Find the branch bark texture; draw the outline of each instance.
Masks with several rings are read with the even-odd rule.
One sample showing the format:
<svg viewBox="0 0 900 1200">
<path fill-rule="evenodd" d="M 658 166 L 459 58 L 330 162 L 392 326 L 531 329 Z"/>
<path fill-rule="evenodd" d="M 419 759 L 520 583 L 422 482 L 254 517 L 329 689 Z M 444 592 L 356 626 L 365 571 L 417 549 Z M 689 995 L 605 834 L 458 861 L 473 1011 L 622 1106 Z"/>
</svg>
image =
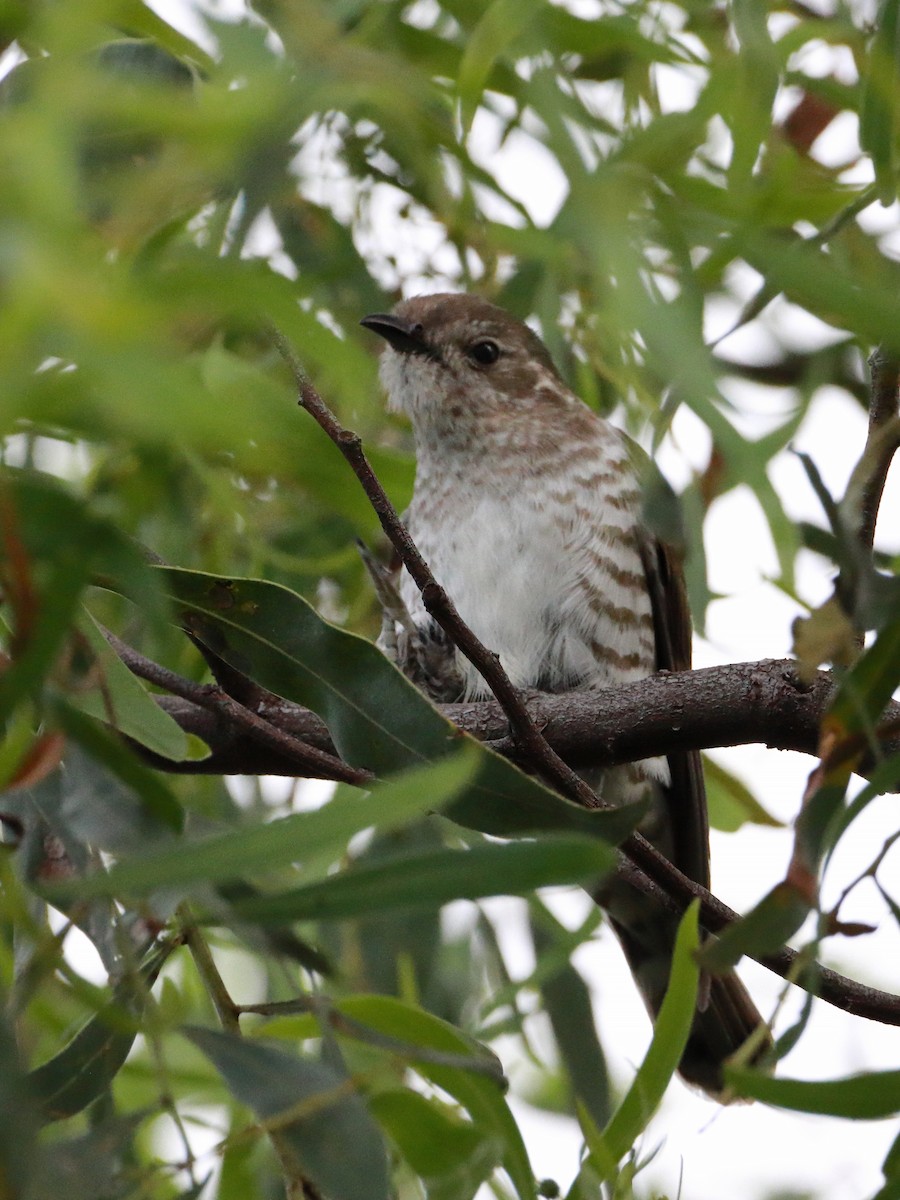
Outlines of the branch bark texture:
<svg viewBox="0 0 900 1200">
<path fill-rule="evenodd" d="M 530 716 L 557 753 L 575 765 L 610 766 L 676 751 L 760 743 L 775 749 L 817 754 L 820 722 L 837 687 L 830 673 L 819 672 L 809 687 L 799 680 L 793 659 L 728 664 L 693 671 L 657 675 L 616 689 L 561 694 L 532 693 L 524 699 Z M 177 763 L 157 760 L 163 770 L 185 773 L 299 775 L 309 764 L 255 740 L 250 732 L 234 724 L 228 714 L 174 696 L 157 699 L 184 729 L 205 739 L 213 755 L 199 762 Z M 441 711 L 457 726 L 516 762 L 528 763 L 510 735 L 507 717 L 496 700 L 441 705 Z M 329 755 L 337 754 L 323 720 L 308 710 L 273 696 L 258 708 L 258 715 L 280 730 Z M 883 756 L 900 751 L 900 704 L 893 702 L 885 712 L 884 723 L 895 730 L 881 742 Z"/>
</svg>

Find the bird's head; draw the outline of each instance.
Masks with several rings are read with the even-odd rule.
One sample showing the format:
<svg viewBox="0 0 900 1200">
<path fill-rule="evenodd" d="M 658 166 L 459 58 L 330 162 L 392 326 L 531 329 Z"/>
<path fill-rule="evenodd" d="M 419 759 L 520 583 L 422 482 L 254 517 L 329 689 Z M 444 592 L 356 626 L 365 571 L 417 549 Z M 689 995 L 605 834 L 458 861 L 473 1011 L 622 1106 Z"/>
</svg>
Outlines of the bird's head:
<svg viewBox="0 0 900 1200">
<path fill-rule="evenodd" d="M 549 353 L 538 335 L 528 326 L 500 308 L 474 295 L 441 293 L 404 300 L 389 313 L 366 316 L 360 324 L 383 337 L 389 345 L 383 356 L 380 375 L 392 409 L 408 413 L 418 434 L 436 424 L 444 426 L 450 421 L 459 429 L 496 418 L 502 420 L 513 410 L 532 403 L 542 390 L 558 391 L 564 388 Z"/>
</svg>

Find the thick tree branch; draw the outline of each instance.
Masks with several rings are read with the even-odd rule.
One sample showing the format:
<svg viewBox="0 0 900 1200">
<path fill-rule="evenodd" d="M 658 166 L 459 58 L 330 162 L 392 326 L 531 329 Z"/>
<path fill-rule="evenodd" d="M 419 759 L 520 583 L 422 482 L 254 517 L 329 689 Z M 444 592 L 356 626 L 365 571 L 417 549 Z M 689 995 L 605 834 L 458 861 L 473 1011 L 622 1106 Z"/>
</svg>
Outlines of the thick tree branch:
<svg viewBox="0 0 900 1200">
<path fill-rule="evenodd" d="M 776 748 L 816 752 L 819 719 L 829 704 L 835 686 L 830 676 L 822 671 L 809 689 L 798 684 L 791 660 L 770 660 L 653 677 L 625 687 L 595 693 L 533 694 L 527 698 L 529 710 L 560 752 L 589 756 L 610 765 L 673 750 L 761 741 Z M 194 773 L 298 774 L 297 759 L 280 755 L 268 742 L 260 744 L 244 726 L 236 728 L 225 712 L 172 696 L 157 699 L 185 730 L 199 734 L 211 747 L 213 756 L 198 763 L 174 763 L 148 756 L 160 769 Z M 864 985 L 816 964 L 799 983 L 827 1002 L 851 1014 L 887 1024 L 900 1024 L 900 997 Z M 465 730 L 516 757 L 517 752 L 508 734 L 508 720 L 496 700 L 460 705 L 444 705 L 441 710 Z M 690 892 L 679 897 L 667 875 L 660 883 L 652 883 L 636 868 L 623 867 L 636 886 L 653 894 L 660 904 L 680 912 L 690 894 L 705 897 L 704 918 L 708 929 L 716 931 L 739 919 L 739 915 L 689 880 Z M 285 729 L 329 755 L 334 751 L 325 725 L 313 712 L 274 697 L 261 708 L 259 718 Z M 757 960 L 782 978 L 793 972 L 799 954 L 789 947 Z M 900 721 L 900 703 L 891 706 L 885 716 L 896 727 Z M 678 711 L 678 728 L 672 725 L 672 711 Z"/>
<path fill-rule="evenodd" d="M 528 711 L 556 752 L 575 765 L 611 766 L 678 751 L 760 743 L 775 749 L 817 754 L 820 721 L 837 687 L 830 673 L 819 672 L 809 687 L 799 681 L 793 660 L 785 659 L 723 665 L 689 672 L 656 675 L 638 682 L 600 691 L 562 694 L 532 693 L 525 698 Z M 153 760 L 161 769 L 177 773 L 298 775 L 298 761 L 254 740 L 251 731 L 236 727 L 225 714 L 173 696 L 156 699 L 185 730 L 196 734 L 209 744 L 213 755 L 199 762 L 176 763 Z M 496 700 L 440 705 L 441 711 L 460 728 L 514 761 L 525 761 L 509 734 L 508 720 Z M 311 711 L 273 696 L 258 707 L 258 717 L 328 755 L 336 754 L 325 723 Z M 893 702 L 884 713 L 882 756 L 900 752 L 900 703 Z"/>
</svg>

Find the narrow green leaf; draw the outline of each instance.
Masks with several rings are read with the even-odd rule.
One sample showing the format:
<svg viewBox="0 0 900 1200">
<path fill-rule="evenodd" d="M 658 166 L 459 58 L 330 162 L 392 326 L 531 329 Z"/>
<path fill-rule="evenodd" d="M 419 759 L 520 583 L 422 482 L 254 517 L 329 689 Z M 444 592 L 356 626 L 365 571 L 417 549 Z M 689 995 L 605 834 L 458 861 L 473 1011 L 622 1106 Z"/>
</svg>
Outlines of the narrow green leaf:
<svg viewBox="0 0 900 1200">
<path fill-rule="evenodd" d="M 341 1013 L 403 1046 L 410 1059 L 425 1067 L 435 1064 L 432 1053 L 456 1056 L 479 1063 L 479 1074 L 486 1075 L 495 1090 L 501 1090 L 505 1083 L 500 1065 L 495 1055 L 478 1041 L 447 1021 L 418 1006 L 391 996 L 359 994 L 339 1001 L 336 1006 Z M 422 1051 L 422 1057 L 417 1057 L 417 1051 Z M 466 1070 L 462 1066 L 451 1068 Z M 445 1064 L 437 1063 L 438 1069 Z"/>
<path fill-rule="evenodd" d="M 107 642 L 94 618 L 85 609 L 78 622 L 78 628 L 93 657 L 85 676 L 93 686 L 68 696 L 70 703 L 84 713 L 111 725 L 123 734 L 165 758 L 178 762 L 197 757 L 195 740 L 193 746 L 185 733 L 170 715 L 161 708 L 142 684 L 128 669 Z"/>
<path fill-rule="evenodd" d="M 857 1120 L 871 1120 L 900 1114 L 900 1070 L 863 1073 L 833 1080 L 809 1081 L 776 1077 L 750 1069 L 725 1066 L 726 1081 L 739 1096 L 758 1100 L 774 1107 Z"/>
<path fill-rule="evenodd" d="M 239 902 L 233 906 L 237 916 L 266 924 L 305 920 L 335 919 L 402 908 L 441 905 L 457 899 L 476 899 L 490 895 L 520 895 L 543 886 L 580 883 L 597 878 L 614 867 L 616 853 L 606 844 L 583 836 L 578 838 L 549 835 L 540 841 L 480 846 L 461 851 L 441 850 L 398 856 L 349 870 L 301 888 Z"/>
<path fill-rule="evenodd" d="M 861 147 L 871 156 L 882 204 L 887 205 L 897 198 L 897 154 L 900 135 L 897 93 L 900 77 L 900 5 L 897 0 L 882 0 L 875 25 L 876 32 L 870 45 L 866 72 L 863 79 L 859 134 Z"/>
<path fill-rule="evenodd" d="M 699 955 L 702 966 L 714 972 L 723 972 L 731 968 L 746 954 L 756 955 L 771 952 L 783 945 L 794 935 L 808 915 L 810 907 L 799 895 L 795 889 L 781 882 L 773 888 L 756 906 L 739 921 L 708 941 Z"/>
<path fill-rule="evenodd" d="M 629 1151 L 646 1126 L 659 1104 L 680 1061 L 689 1036 L 696 1008 L 699 976 L 696 954 L 699 944 L 699 904 L 694 900 L 681 920 L 675 946 L 668 988 L 655 1024 L 650 1047 L 627 1093 L 603 1133 L 605 1147 L 617 1163 Z"/>
<path fill-rule="evenodd" d="M 560 1055 L 568 1073 L 574 1093 L 597 1126 L 602 1127 L 609 1121 L 611 1113 L 610 1085 L 605 1057 L 598 1036 L 589 990 L 584 980 L 567 957 L 557 970 L 539 976 L 539 987 L 545 1010 L 549 1018 Z M 549 914 L 542 912 L 540 922 L 532 916 L 531 929 L 540 970 L 555 947 L 546 927 Z"/>
<path fill-rule="evenodd" d="M 264 1120 L 277 1119 L 278 1144 L 295 1160 L 298 1170 L 332 1200 L 389 1200 L 388 1163 L 381 1135 L 362 1098 L 348 1086 L 349 1078 L 324 1063 L 291 1055 L 274 1046 L 220 1032 L 195 1027 L 186 1029 L 185 1034 L 214 1063 L 234 1096 Z"/>
<path fill-rule="evenodd" d="M 328 856 L 338 857 L 354 834 L 371 827 L 391 829 L 428 810 L 437 809 L 470 780 L 475 766 L 472 755 L 465 751 L 432 766 L 416 769 L 374 788 L 371 793 L 343 791 L 318 811 L 295 814 L 269 823 L 176 844 L 133 858 L 123 859 L 106 873 L 97 873 L 82 880 L 46 885 L 47 896 L 68 898 L 113 894 L 141 895 L 165 887 L 186 887 L 203 882 L 223 881 L 301 861 Z"/>
<path fill-rule="evenodd" d="M 699 982 L 699 970 L 696 959 L 699 942 L 699 904 L 695 901 L 687 910 L 679 926 L 668 988 L 655 1025 L 650 1047 L 624 1098 L 602 1132 L 584 1106 L 579 1104 L 578 1113 L 588 1153 L 568 1194 L 568 1200 L 576 1200 L 596 1194 L 599 1185 L 615 1176 L 618 1163 L 631 1150 L 658 1106 L 682 1056 L 694 1020 Z"/>
<path fill-rule="evenodd" d="M 543 6 L 533 0 L 494 0 L 487 7 L 475 28 L 468 37 L 457 75 L 457 86 L 463 109 L 463 128 L 468 130 L 481 99 L 482 94 L 496 61 L 535 17 Z"/>
</svg>

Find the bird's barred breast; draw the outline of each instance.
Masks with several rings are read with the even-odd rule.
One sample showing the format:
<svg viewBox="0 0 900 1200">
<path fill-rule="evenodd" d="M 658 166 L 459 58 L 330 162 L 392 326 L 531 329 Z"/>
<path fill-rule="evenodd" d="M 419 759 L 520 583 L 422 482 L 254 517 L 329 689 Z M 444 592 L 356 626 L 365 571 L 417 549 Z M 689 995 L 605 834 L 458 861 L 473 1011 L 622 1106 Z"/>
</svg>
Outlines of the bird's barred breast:
<svg viewBox="0 0 900 1200">
<path fill-rule="evenodd" d="M 621 434 L 597 419 L 597 436 L 578 445 L 556 443 L 541 457 L 518 462 L 517 471 L 494 470 L 488 461 L 476 488 L 466 467 L 420 459 L 414 498 L 407 519 L 412 536 L 469 626 L 499 658 L 516 686 L 556 691 L 614 685 L 645 677 L 656 668 L 651 609 L 637 541 L 640 493 Z M 405 572 L 400 589 L 417 624 L 429 622 L 417 590 Z M 484 683 L 468 663 L 462 663 L 469 698 L 485 695 Z"/>
</svg>

